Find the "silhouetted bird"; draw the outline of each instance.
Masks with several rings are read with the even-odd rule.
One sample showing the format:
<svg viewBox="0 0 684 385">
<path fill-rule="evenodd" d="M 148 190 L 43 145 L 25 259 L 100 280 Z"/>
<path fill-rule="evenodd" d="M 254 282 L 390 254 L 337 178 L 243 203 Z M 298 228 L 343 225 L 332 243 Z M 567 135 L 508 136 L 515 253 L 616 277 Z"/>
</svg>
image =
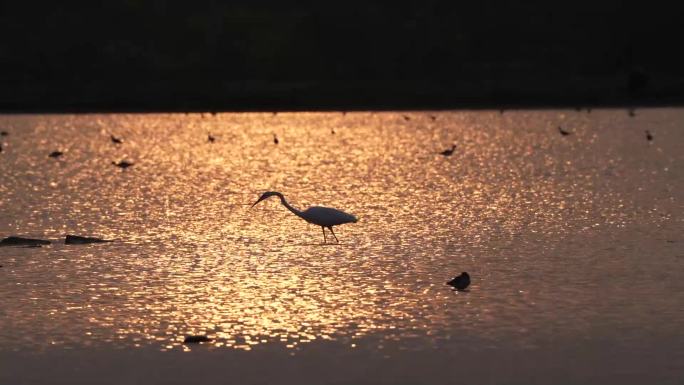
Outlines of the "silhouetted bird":
<svg viewBox="0 0 684 385">
<path fill-rule="evenodd" d="M 215 137 L 214 137 L 210 134 L 208 134 L 208 141 L 212 143 L 215 141 Z"/>
<path fill-rule="evenodd" d="M 331 134 L 335 135 L 334 134 L 336 133 L 334 129 L 335 128 L 331 128 Z"/>
<path fill-rule="evenodd" d="M 470 277 L 468 273 L 463 271 L 460 275 L 455 277 L 451 280 L 446 283 L 458 290 L 463 290 L 467 288 L 469 286 L 470 282 Z"/>
<path fill-rule="evenodd" d="M 274 144 L 276 144 L 276 146 L 279 142 L 278 138 L 277 138 L 276 134 L 273 134 L 274 139 L 273 140 Z"/>
<path fill-rule="evenodd" d="M 120 168 L 125 169 L 129 167 L 134 165 L 133 163 L 125 161 L 119 161 L 118 163 L 113 161 L 111 163 L 116 166 Z"/>
<path fill-rule="evenodd" d="M 403 115 L 403 119 L 406 121 L 409 121 L 410 119 L 410 117 L 406 115 Z"/>
<path fill-rule="evenodd" d="M 450 156 L 454 153 L 456 146 L 457 145 L 452 145 L 451 149 L 443 150 L 445 151 L 440 152 L 441 155 L 446 156 Z"/>
<path fill-rule="evenodd" d="M 653 139 L 653 137 L 649 130 L 645 130 L 647 140 L 650 141 L 654 140 Z"/>
<path fill-rule="evenodd" d="M 0 145 L 0 154 L 3 150 L 3 148 L 1 142 Z"/>
<path fill-rule="evenodd" d="M 558 125 L 558 129 L 561 135 L 563 136 L 567 136 L 571 134 L 570 132 L 564 130 L 559 126 Z"/>
<path fill-rule="evenodd" d="M 634 108 L 630 108 L 629 110 L 628 108 L 628 114 L 630 117 L 634 117 L 636 114 L 635 115 L 635 110 Z"/>
<path fill-rule="evenodd" d="M 49 154 L 49 157 L 56 158 L 58 158 L 63 155 L 63 152 L 59 151 L 54 151 Z"/>
<path fill-rule="evenodd" d="M 211 341 L 211 339 L 206 336 L 202 335 L 188 335 L 190 336 L 186 336 L 183 343 L 186 344 L 198 343 Z"/>
<path fill-rule="evenodd" d="M 110 138 L 113 143 L 117 144 L 121 144 L 123 141 L 122 139 L 118 138 L 113 135 L 110 135 Z"/>
<path fill-rule="evenodd" d="M 0 136 L 7 136 L 9 135 L 7 131 L 1 131 L 0 134 Z"/>
<path fill-rule="evenodd" d="M 430 119 L 433 121 L 437 120 L 436 119 L 436 116 L 432 115 L 430 115 Z"/>
</svg>

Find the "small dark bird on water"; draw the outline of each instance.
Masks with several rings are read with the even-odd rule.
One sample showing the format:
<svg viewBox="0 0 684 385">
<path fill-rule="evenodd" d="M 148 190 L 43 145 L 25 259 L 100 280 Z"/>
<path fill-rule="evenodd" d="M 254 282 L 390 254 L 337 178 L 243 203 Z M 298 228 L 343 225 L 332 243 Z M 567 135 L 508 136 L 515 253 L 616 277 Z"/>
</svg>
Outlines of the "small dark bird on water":
<svg viewBox="0 0 684 385">
<path fill-rule="evenodd" d="M 63 152 L 59 151 L 53 151 L 47 156 L 54 158 L 58 158 L 63 155 Z"/>
<path fill-rule="evenodd" d="M 636 116 L 635 111 L 635 109 L 634 108 L 630 108 L 629 110 L 628 108 L 628 114 L 631 118 L 632 117 Z"/>
<path fill-rule="evenodd" d="M 215 137 L 210 134 L 208 134 L 208 141 L 212 143 L 215 141 Z"/>
<path fill-rule="evenodd" d="M 273 134 L 274 139 L 273 140 L 274 144 L 277 144 L 275 145 L 279 144 L 279 141 L 276 135 L 277 134 Z"/>
<path fill-rule="evenodd" d="M 334 129 L 335 128 L 331 128 L 331 134 L 335 135 L 334 134 L 336 133 Z"/>
<path fill-rule="evenodd" d="M 570 132 L 566 131 L 559 126 L 558 125 L 558 129 L 561 135 L 563 136 L 567 136 L 571 134 Z"/>
<path fill-rule="evenodd" d="M 133 163 L 125 161 L 119 161 L 118 163 L 113 161 L 111 163 L 116 166 L 120 168 L 125 169 L 129 167 L 134 165 Z"/>
<path fill-rule="evenodd" d="M 9 135 L 7 131 L 0 131 L 0 136 L 7 136 Z"/>
<path fill-rule="evenodd" d="M 186 336 L 183 343 L 186 344 L 190 344 L 204 342 L 208 342 L 212 340 L 206 336 L 202 335 L 189 335 L 187 336 Z"/>
<path fill-rule="evenodd" d="M 446 156 L 450 156 L 454 153 L 456 146 L 457 145 L 451 145 L 453 146 L 449 149 L 443 150 L 445 151 L 440 152 L 441 155 Z"/>
<path fill-rule="evenodd" d="M 0 145 L 0 154 L 3 150 L 3 148 L 1 142 Z"/>
<path fill-rule="evenodd" d="M 436 116 L 432 115 L 430 115 L 430 119 L 433 121 L 437 120 L 436 119 Z"/>
<path fill-rule="evenodd" d="M 463 290 L 467 288 L 469 286 L 470 282 L 470 277 L 468 273 L 463 271 L 460 275 L 455 277 L 451 280 L 446 283 L 458 290 Z"/>
<path fill-rule="evenodd" d="M 653 137 L 649 130 L 645 130 L 646 136 L 646 137 L 649 142 L 653 140 Z"/>
<path fill-rule="evenodd" d="M 406 121 L 409 121 L 410 119 L 410 117 L 406 115 L 403 115 L 403 119 Z"/>
<path fill-rule="evenodd" d="M 110 138 L 113 143 L 118 144 L 120 144 L 124 141 L 120 138 L 118 138 L 113 135 L 110 134 Z"/>
</svg>

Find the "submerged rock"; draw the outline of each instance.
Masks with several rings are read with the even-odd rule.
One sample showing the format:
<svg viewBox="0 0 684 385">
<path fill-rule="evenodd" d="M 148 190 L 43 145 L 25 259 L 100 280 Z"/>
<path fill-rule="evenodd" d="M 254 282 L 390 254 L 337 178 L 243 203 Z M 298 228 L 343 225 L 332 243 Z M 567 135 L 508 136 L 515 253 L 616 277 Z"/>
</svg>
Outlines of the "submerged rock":
<svg viewBox="0 0 684 385">
<path fill-rule="evenodd" d="M 188 335 L 190 336 L 186 336 L 183 343 L 186 344 L 198 343 L 203 342 L 207 342 L 211 341 L 211 339 L 204 335 Z"/>
<path fill-rule="evenodd" d="M 97 243 L 114 242 L 111 240 L 107 240 L 94 237 L 86 237 L 74 235 L 66 235 L 64 244 L 84 244 Z"/>
<path fill-rule="evenodd" d="M 0 246 L 37 246 L 50 244 L 51 242 L 46 240 L 26 238 L 19 237 L 11 236 L 0 240 Z"/>
</svg>

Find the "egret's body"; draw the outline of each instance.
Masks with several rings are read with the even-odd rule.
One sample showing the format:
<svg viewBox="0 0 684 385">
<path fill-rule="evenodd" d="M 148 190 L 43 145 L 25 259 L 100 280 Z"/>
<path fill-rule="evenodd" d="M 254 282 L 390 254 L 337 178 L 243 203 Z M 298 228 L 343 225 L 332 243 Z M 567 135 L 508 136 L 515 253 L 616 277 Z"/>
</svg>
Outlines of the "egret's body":
<svg viewBox="0 0 684 385">
<path fill-rule="evenodd" d="M 277 192 L 265 192 L 252 206 L 272 196 L 278 196 L 285 207 L 294 214 L 303 219 L 307 222 L 322 227 L 324 238 L 324 243 L 327 242 L 325 232 L 325 228 L 329 229 L 335 238 L 336 241 L 339 242 L 333 230 L 333 226 L 335 226 L 347 223 L 353 223 L 357 222 L 357 218 L 352 215 L 336 209 L 332 208 L 318 206 L 314 206 L 302 211 L 299 210 L 289 204 L 281 193 Z"/>
</svg>

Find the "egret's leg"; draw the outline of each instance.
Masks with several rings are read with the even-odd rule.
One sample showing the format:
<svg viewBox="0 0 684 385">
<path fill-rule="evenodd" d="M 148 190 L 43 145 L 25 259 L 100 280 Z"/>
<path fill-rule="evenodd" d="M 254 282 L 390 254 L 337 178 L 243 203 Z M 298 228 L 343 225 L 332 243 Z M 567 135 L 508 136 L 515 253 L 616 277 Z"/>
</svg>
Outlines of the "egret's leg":
<svg viewBox="0 0 684 385">
<path fill-rule="evenodd" d="M 321 226 L 323 231 L 324 239 L 324 244 L 326 244 L 327 243 L 325 231 L 325 227 Z"/>
<path fill-rule="evenodd" d="M 335 238 L 336 242 L 339 243 L 339 240 L 337 239 L 335 234 L 334 233 L 332 226 L 328 227 L 330 230 L 332 234 Z"/>
</svg>

